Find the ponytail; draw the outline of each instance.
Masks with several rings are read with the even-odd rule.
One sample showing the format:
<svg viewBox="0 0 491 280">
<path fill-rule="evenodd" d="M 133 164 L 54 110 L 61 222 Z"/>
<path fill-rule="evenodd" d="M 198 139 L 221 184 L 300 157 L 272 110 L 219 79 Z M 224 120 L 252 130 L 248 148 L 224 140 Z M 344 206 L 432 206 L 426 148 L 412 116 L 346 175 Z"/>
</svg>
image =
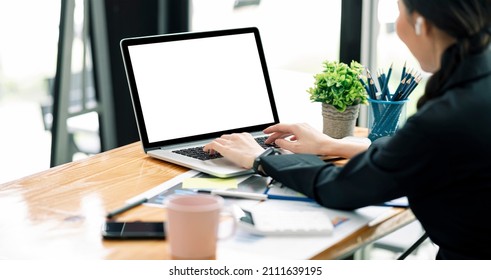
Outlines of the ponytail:
<svg viewBox="0 0 491 280">
<path fill-rule="evenodd" d="M 419 109 L 428 101 L 439 96 L 443 95 L 443 86 L 464 58 L 471 55 L 480 53 L 486 50 L 491 40 L 491 28 L 487 27 L 473 36 L 461 39 L 455 44 L 449 47 L 444 53 L 442 57 L 440 70 L 433 74 L 431 78 L 427 82 L 424 95 L 417 101 L 417 108 Z"/>
</svg>

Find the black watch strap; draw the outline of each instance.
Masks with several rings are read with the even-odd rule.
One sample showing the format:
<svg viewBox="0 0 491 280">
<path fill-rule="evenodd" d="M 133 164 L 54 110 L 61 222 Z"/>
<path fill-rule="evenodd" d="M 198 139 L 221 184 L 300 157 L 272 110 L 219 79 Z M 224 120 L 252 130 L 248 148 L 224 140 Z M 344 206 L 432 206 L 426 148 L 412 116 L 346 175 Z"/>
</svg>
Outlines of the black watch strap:
<svg viewBox="0 0 491 280">
<path fill-rule="evenodd" d="M 278 153 L 280 152 L 276 149 L 272 147 L 271 147 L 267 149 L 257 157 L 256 158 L 254 161 L 252 169 L 255 173 L 260 175 L 263 176 L 267 176 L 261 169 L 261 164 L 262 158 L 272 155 L 280 154 Z"/>
</svg>

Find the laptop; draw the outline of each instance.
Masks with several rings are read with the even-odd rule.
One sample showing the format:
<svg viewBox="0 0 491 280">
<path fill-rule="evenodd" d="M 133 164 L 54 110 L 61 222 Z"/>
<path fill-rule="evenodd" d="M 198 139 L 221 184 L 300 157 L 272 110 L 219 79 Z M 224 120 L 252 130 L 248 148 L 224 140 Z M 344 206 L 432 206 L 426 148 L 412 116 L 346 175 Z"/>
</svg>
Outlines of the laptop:
<svg viewBox="0 0 491 280">
<path fill-rule="evenodd" d="M 272 90 L 259 32 L 256 27 L 212 31 L 179 33 L 174 34 L 123 39 L 120 45 L 140 137 L 145 153 L 149 156 L 222 178 L 244 175 L 252 172 L 236 165 L 220 156 L 211 156 L 201 151 L 203 146 L 221 135 L 239 132 L 249 132 L 261 142 L 266 137 L 261 131 L 269 126 L 279 123 L 279 119 Z"/>
</svg>

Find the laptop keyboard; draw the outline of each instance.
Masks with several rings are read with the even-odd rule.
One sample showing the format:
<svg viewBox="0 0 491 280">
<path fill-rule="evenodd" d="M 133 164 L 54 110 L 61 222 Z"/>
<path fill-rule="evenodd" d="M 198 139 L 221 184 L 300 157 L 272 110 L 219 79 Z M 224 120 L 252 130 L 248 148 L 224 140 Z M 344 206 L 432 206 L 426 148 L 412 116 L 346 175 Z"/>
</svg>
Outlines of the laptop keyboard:
<svg viewBox="0 0 491 280">
<path fill-rule="evenodd" d="M 209 160 L 223 157 L 219 153 L 211 154 L 208 153 L 203 151 L 203 147 L 202 146 L 200 147 L 196 147 L 177 150 L 171 151 L 173 152 L 182 155 L 194 158 L 201 160 Z M 268 136 L 265 136 L 261 137 L 255 138 L 259 145 L 266 149 L 266 148 L 271 147 L 275 147 L 275 145 L 270 144 L 266 144 L 264 143 Z"/>
<path fill-rule="evenodd" d="M 201 160 L 208 160 L 212 159 L 221 158 L 222 156 L 218 153 L 210 154 L 206 152 L 203 151 L 203 147 L 192 147 L 194 148 L 189 148 L 178 150 L 171 151 L 173 152 L 182 155 L 194 158 Z"/>
</svg>

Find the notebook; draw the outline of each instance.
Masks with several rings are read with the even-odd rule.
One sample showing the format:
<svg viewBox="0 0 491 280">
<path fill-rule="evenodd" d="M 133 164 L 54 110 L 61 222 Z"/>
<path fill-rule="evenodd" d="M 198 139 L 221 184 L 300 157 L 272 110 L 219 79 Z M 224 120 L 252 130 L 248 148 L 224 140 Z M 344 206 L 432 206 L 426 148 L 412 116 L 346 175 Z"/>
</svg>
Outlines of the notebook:
<svg viewBox="0 0 491 280">
<path fill-rule="evenodd" d="M 139 134 L 145 153 L 152 157 L 203 172 L 221 178 L 243 175 L 252 172 L 236 165 L 220 156 L 214 157 L 201 153 L 204 145 L 224 134 L 239 132 L 249 132 L 255 137 L 264 137 L 262 130 L 271 125 L 278 123 L 279 119 L 272 90 L 259 32 L 257 28 L 250 27 L 235 29 L 184 33 L 123 39 L 120 44 Z"/>
</svg>

